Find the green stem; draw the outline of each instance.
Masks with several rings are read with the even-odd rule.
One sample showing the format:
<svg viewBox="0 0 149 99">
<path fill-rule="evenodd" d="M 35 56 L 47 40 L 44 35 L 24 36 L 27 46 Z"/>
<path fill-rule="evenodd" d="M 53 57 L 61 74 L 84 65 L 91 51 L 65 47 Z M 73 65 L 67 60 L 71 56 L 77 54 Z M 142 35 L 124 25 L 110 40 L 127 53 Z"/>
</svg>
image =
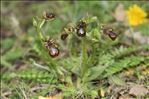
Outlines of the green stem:
<svg viewBox="0 0 149 99">
<path fill-rule="evenodd" d="M 82 43 L 82 55 L 81 59 L 82 57 L 81 61 L 82 59 L 81 68 L 82 68 L 81 73 L 81 74 L 82 79 L 85 73 L 86 73 L 88 68 L 87 67 L 87 63 L 86 65 L 87 61 L 87 53 L 86 44 L 86 40 L 87 39 L 83 38 Z"/>
<path fill-rule="evenodd" d="M 129 25 L 130 29 L 130 30 L 132 38 L 132 43 L 136 44 L 136 42 L 133 35 L 134 31 L 132 27 L 130 26 Z"/>
<path fill-rule="evenodd" d="M 58 69 L 56 64 L 55 63 L 52 59 L 51 57 L 47 56 L 47 54 L 44 48 L 43 40 L 45 39 L 43 35 L 42 34 L 41 29 L 45 22 L 45 20 L 41 20 L 43 21 L 39 24 L 38 25 L 36 28 L 36 30 L 38 34 L 38 39 L 40 39 L 40 41 L 42 48 L 41 50 L 43 50 L 42 53 L 43 55 L 42 54 L 43 57 L 47 62 L 50 66 L 48 67 L 53 69 L 52 70 L 56 73 L 57 77 L 60 73 L 61 76 L 62 74 L 61 70 Z M 46 56 L 43 56 L 44 54 Z"/>
<path fill-rule="evenodd" d="M 44 38 L 40 29 L 42 29 L 40 28 L 44 25 L 45 21 L 46 20 L 41 20 L 43 21 L 39 24 L 38 25 L 36 29 L 41 40 L 45 39 Z"/>
</svg>

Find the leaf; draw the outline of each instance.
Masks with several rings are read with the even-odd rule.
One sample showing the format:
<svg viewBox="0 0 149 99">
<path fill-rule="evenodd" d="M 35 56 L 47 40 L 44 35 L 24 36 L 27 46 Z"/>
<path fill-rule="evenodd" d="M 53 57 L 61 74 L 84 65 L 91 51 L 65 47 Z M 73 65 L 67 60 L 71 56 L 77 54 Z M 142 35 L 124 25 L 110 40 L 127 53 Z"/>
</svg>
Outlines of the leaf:
<svg viewBox="0 0 149 99">
<path fill-rule="evenodd" d="M 93 80 L 100 76 L 102 74 L 106 67 L 104 66 L 98 66 L 96 67 L 92 67 L 90 70 L 90 76 L 88 78 L 89 81 Z"/>
<path fill-rule="evenodd" d="M 19 48 L 16 48 L 18 49 L 8 51 L 7 53 L 3 55 L 3 58 L 7 61 L 12 61 L 22 56 L 23 56 L 23 50 Z"/>
<path fill-rule="evenodd" d="M 118 49 L 116 49 L 113 51 L 111 51 L 112 55 L 116 58 L 117 58 L 117 59 L 125 56 L 130 54 L 134 52 L 136 52 L 140 50 L 148 50 L 149 49 L 149 45 L 147 44 L 143 45 L 142 45 L 138 47 L 136 46 L 132 47 L 128 47 L 128 48 L 122 46 Z"/>
<path fill-rule="evenodd" d="M 80 57 L 71 57 L 63 59 L 62 64 L 64 64 L 64 67 L 69 70 L 70 70 L 74 73 L 79 74 L 80 73 L 79 70 L 81 67 L 79 66 L 80 64 Z"/>
<path fill-rule="evenodd" d="M 37 63 L 32 59 L 29 61 L 31 61 L 33 65 L 41 69 L 48 71 L 50 71 L 50 69 L 46 66 L 41 65 Z"/>
<path fill-rule="evenodd" d="M 97 16 L 94 16 L 90 18 L 89 19 L 90 24 L 92 22 L 96 22 L 98 20 Z"/>
<path fill-rule="evenodd" d="M 94 90 L 90 91 L 90 92 L 92 99 L 94 99 L 98 96 L 98 92 Z"/>
<path fill-rule="evenodd" d="M 34 17 L 33 19 L 33 26 L 36 27 L 37 27 L 38 24 L 37 23 L 36 19 Z"/>
<path fill-rule="evenodd" d="M 7 67 L 9 67 L 13 65 L 10 63 L 18 58 L 23 56 L 23 52 L 24 50 L 20 48 L 16 48 L 18 49 L 15 49 L 8 51 L 3 55 L 1 60 L 1 64 Z"/>
<path fill-rule="evenodd" d="M 7 61 L 2 57 L 1 60 L 1 65 L 8 67 L 11 67 L 11 63 Z"/>
<path fill-rule="evenodd" d="M 107 68 L 106 68 L 105 72 L 106 72 L 104 76 L 105 77 L 111 76 L 111 75 L 120 71 L 124 69 L 125 68 L 132 67 L 137 65 L 141 62 L 144 61 L 144 57 L 138 56 L 130 56 L 132 57 L 128 57 L 122 60 L 120 60 L 120 61 L 115 63 Z"/>
<path fill-rule="evenodd" d="M 41 29 L 45 22 L 45 20 L 41 20 L 43 21 L 39 24 L 39 28 Z"/>
<path fill-rule="evenodd" d="M 6 50 L 12 47 L 14 43 L 13 41 L 15 40 L 12 38 L 6 38 L 2 40 L 1 45 L 2 50 Z"/>
<path fill-rule="evenodd" d="M 117 85 L 122 85 L 120 86 L 125 85 L 125 82 L 122 80 L 123 79 L 117 76 L 111 76 L 109 79 L 109 80 Z"/>
</svg>

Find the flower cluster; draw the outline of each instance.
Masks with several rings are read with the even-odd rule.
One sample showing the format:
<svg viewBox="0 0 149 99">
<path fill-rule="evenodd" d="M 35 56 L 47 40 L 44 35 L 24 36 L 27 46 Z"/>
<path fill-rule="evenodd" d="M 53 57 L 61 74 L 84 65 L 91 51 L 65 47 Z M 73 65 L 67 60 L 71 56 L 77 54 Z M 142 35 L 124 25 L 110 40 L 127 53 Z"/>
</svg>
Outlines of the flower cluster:
<svg viewBox="0 0 149 99">
<path fill-rule="evenodd" d="M 63 29 L 61 35 L 61 39 L 64 40 L 71 34 L 77 33 L 75 34 L 79 37 L 84 37 L 86 36 L 87 28 L 90 23 L 88 19 L 88 18 L 82 18 L 79 22 L 75 23 L 71 26 L 69 26 L 69 24 L 65 27 Z M 53 57 L 53 58 L 58 56 L 60 52 L 57 42 L 56 44 L 55 41 L 50 38 L 46 39 L 42 37 L 43 41 L 44 41 L 44 45 L 48 52 L 51 57 Z M 108 25 L 103 25 L 100 27 L 101 33 L 102 33 L 109 36 L 112 40 L 115 40 L 117 38 L 117 34 L 116 33 L 112 28 L 107 26 Z M 43 21 L 43 24 L 41 21 L 42 25 L 41 24 L 40 29 L 43 25 L 45 21 L 49 21 L 55 19 L 56 15 L 53 13 L 44 12 L 42 17 Z M 88 23 L 87 21 L 88 20 Z"/>
</svg>

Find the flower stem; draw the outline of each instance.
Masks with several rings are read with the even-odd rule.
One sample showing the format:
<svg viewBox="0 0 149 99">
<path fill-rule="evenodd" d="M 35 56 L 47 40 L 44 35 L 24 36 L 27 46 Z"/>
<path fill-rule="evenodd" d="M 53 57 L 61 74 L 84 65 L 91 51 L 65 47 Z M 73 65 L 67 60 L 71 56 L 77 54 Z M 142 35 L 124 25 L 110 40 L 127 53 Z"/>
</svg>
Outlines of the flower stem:
<svg viewBox="0 0 149 99">
<path fill-rule="evenodd" d="M 87 53 L 86 44 L 86 40 L 87 39 L 83 38 L 82 43 L 82 55 L 81 59 L 82 57 L 81 61 L 81 65 L 82 71 L 81 70 L 82 74 L 81 72 L 81 77 L 83 77 L 87 70 L 87 63 L 86 65 L 87 61 Z"/>
<path fill-rule="evenodd" d="M 136 44 L 136 42 L 134 38 L 134 29 L 130 26 L 129 26 L 132 38 L 132 43 Z"/>
</svg>

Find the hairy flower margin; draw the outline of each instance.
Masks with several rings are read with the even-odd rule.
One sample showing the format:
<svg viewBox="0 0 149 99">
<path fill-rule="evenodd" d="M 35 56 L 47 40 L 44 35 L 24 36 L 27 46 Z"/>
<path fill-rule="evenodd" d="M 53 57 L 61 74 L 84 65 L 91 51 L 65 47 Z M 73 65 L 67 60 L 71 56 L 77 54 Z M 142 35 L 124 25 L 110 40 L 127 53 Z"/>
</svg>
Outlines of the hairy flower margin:
<svg viewBox="0 0 149 99">
<path fill-rule="evenodd" d="M 129 7 L 128 11 L 126 11 L 127 17 L 128 17 L 128 21 L 131 26 L 137 26 L 146 22 L 147 20 L 147 14 L 142 8 L 135 4 L 133 6 Z"/>
</svg>

